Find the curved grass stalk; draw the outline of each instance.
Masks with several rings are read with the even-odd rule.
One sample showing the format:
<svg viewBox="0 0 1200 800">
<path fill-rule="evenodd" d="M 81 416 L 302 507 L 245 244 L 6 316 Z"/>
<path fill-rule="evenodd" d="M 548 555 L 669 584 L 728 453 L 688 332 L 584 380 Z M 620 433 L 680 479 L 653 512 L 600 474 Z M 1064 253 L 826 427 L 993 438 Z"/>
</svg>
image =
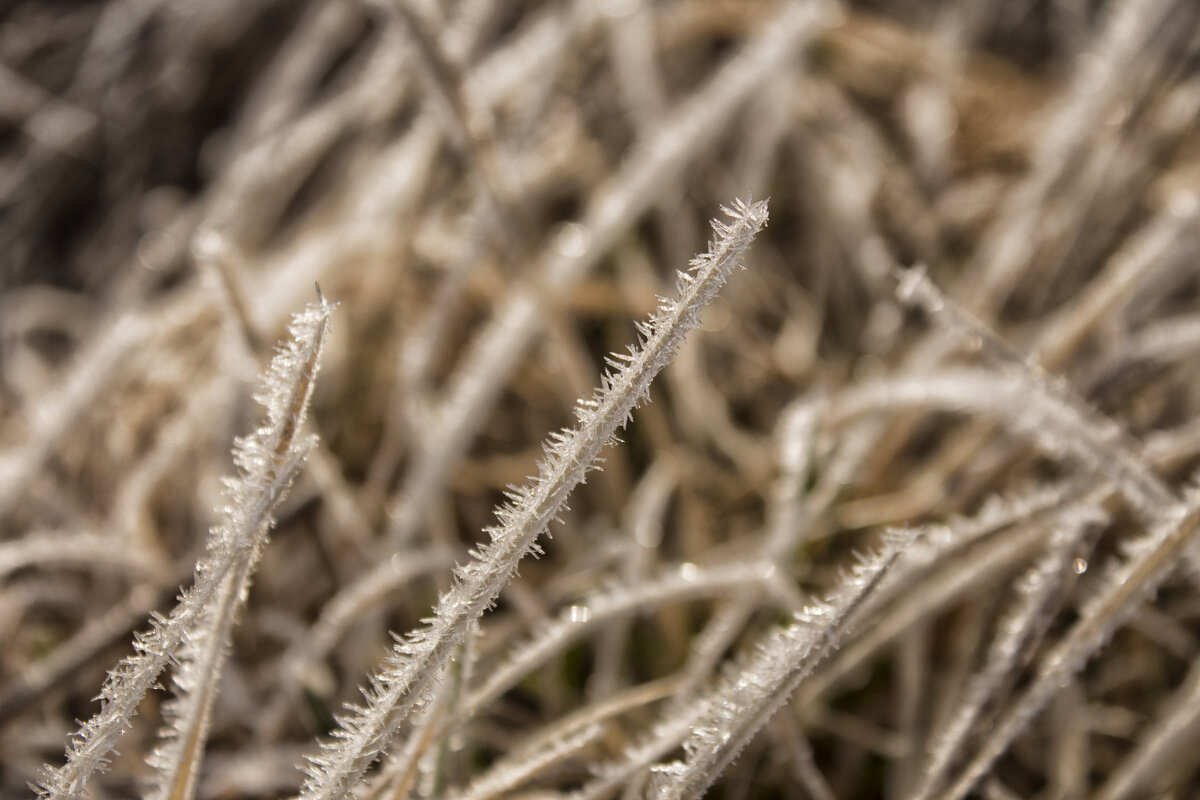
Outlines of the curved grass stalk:
<svg viewBox="0 0 1200 800">
<path fill-rule="evenodd" d="M 460 713 L 471 714 L 498 697 L 541 664 L 563 650 L 572 641 L 602 623 L 622 616 L 648 612 L 658 606 L 731 591 L 740 592 L 769 581 L 774 570 L 770 563 L 761 561 L 703 569 L 688 564 L 684 569 L 670 569 L 638 586 L 621 585 L 570 606 L 531 640 L 512 647 L 512 654 L 500 665 L 490 670 L 486 682 L 468 695 Z"/>
<path fill-rule="evenodd" d="M 1057 380 L 1045 372 L 1035 358 L 1026 357 L 998 336 L 986 325 L 941 292 L 928 277 L 922 266 L 895 274 L 898 279 L 897 295 L 904 302 L 918 306 L 948 329 L 955 332 L 967 341 L 976 343 L 1000 364 L 1015 367 L 1015 377 L 1024 377 L 1028 381 L 1030 394 L 1038 396 L 1048 408 L 1059 407 L 1051 412 L 1069 425 L 1079 424 L 1096 432 L 1083 447 L 1092 450 L 1092 457 L 1103 461 L 1100 451 L 1107 450 L 1117 469 L 1129 476 L 1127 494 L 1134 503 L 1141 502 L 1152 516 L 1155 509 L 1169 506 L 1178 501 L 1173 492 L 1145 463 L 1136 451 L 1138 445 L 1131 441 L 1119 424 L 1095 411 L 1063 381 Z"/>
<path fill-rule="evenodd" d="M 122 542 L 115 542 L 112 537 L 90 532 L 71 533 L 49 532 L 37 532 L 13 541 L 0 544 L 0 577 L 32 565 L 57 564 L 99 567 L 118 573 L 126 573 L 133 578 L 150 578 L 164 571 L 164 565 L 151 556 Z"/>
<path fill-rule="evenodd" d="M 679 300 L 663 298 L 648 324 L 639 324 L 640 345 L 608 359 L 613 371 L 604 374 L 599 391 L 579 404 L 580 427 L 552 435 L 537 474 L 525 487 L 510 490 L 510 503 L 497 511 L 498 525 L 487 530 L 490 541 L 476 548 L 471 562 L 456 569 L 452 588 L 439 598 L 435 615 L 426 626 L 403 637 L 371 679 L 364 706 L 354 707 L 338 721 L 341 727 L 310 762 L 301 796 L 306 800 L 345 798 L 386 746 L 403 721 L 428 692 L 441 668 L 465 639 L 471 627 L 494 602 L 527 552 L 541 552 L 536 541 L 562 510 L 571 491 L 598 465 L 600 451 L 630 419 L 634 408 L 647 400 L 651 380 L 666 366 L 687 333 L 699 324 L 701 312 L 716 294 L 767 220 L 766 205 L 737 202 L 727 211 L 730 222 L 713 221 L 716 237 L 708 252 L 694 260 L 689 270 L 678 273 Z"/>
<path fill-rule="evenodd" d="M 1174 494 L 1143 460 L 1123 444 L 1120 426 L 1064 401 L 1021 374 L 1007 374 L 964 368 L 886 379 L 844 392 L 831 401 L 825 423 L 836 427 L 875 411 L 913 407 L 994 415 L 1010 429 L 1039 443 L 1048 453 L 1066 453 L 1112 481 L 1131 504 L 1152 519 L 1177 502 Z"/>
</svg>

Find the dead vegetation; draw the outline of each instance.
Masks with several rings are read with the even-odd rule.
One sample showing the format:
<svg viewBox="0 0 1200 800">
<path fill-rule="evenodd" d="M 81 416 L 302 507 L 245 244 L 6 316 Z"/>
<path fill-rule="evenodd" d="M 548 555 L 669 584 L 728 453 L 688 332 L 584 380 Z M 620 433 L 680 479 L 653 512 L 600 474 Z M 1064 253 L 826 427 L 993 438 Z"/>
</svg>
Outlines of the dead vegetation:
<svg viewBox="0 0 1200 800">
<path fill-rule="evenodd" d="M 736 197 L 770 198 L 770 222 L 632 421 L 542 545 L 456 650 L 357 791 L 364 797 L 623 796 L 688 793 L 719 773 L 710 797 L 1192 797 L 1200 699 L 1194 473 L 1200 452 L 1200 398 L 1190 378 L 1199 352 L 1197 8 L 1183 0 L 857 3 L 700 0 L 200 2 L 38 0 L 0 13 L 0 642 L 0 795 L 24 796 L 46 762 L 61 765 L 64 741 L 151 612 L 169 613 L 204 549 L 234 436 L 253 430 L 250 385 L 315 282 L 339 304 L 306 427 L 320 439 L 281 507 L 222 671 L 197 797 L 291 797 L 302 788 L 301 762 L 401 633 L 421 628 L 511 485 L 534 473 L 546 433 L 575 423 L 571 408 L 597 384 L 605 353 L 623 350 L 709 234 L 704 222 Z M 142 796 L 167 694 L 150 693 L 92 798 Z M 828 638 L 802 642 L 799 629 L 825 614 Z M 855 552 L 876 554 L 846 579 Z M 747 745 L 731 764 L 724 742 Z"/>
</svg>

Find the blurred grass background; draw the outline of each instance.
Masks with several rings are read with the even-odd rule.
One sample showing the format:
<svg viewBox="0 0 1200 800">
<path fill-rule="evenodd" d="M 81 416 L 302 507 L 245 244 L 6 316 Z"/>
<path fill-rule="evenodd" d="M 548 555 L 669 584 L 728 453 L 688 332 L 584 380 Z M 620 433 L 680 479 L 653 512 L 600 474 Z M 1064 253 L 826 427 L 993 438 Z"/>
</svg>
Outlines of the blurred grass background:
<svg viewBox="0 0 1200 800">
<path fill-rule="evenodd" d="M 953 365 L 995 365 L 987 342 L 940 334 L 895 297 L 894 269 L 918 264 L 964 308 L 1118 424 L 1136 451 L 1175 487 L 1196 467 L 1197 235 L 1198 6 L 1166 0 L 789 3 L 766 0 L 548 2 L 36 0 L 0 9 L 0 549 L 0 791 L 15 798 L 60 745 L 150 608 L 165 608 L 192 568 L 229 462 L 230 443 L 257 415 L 247 389 L 290 313 L 312 297 L 314 280 L 341 305 L 313 410 L 322 445 L 281 514 L 223 683 L 202 798 L 282 797 L 299 785 L 293 765 L 387 647 L 386 633 L 416 626 L 509 484 L 530 473 L 546 432 L 572 422 L 571 403 L 596 383 L 603 355 L 635 340 L 633 327 L 707 238 L 706 220 L 735 196 L 771 197 L 771 223 L 747 261 L 596 477 L 577 494 L 544 559 L 527 564 L 481 632 L 474 670 L 484 676 L 510 643 L 615 577 L 636 585 L 670 564 L 710 565 L 759 553 L 777 498 L 781 413 L 788 404 Z M 938 603 L 852 668 L 829 665 L 829 689 L 790 708 L 737 762 L 712 797 L 911 796 L 931 736 L 954 703 L 1036 542 Z M 790 592 L 827 588 L 850 553 L 887 525 L 952 521 L 993 499 L 1074 477 L 1089 489 L 1105 485 L 1104 470 L 1033 452 L 1024 439 L 951 411 L 892 413 L 813 441 L 808 514 L 782 566 Z M 1199 647 L 1193 585 L 1182 577 L 1136 618 L 1001 762 L 983 790 L 988 797 L 1081 797 L 1105 788 L 1182 684 Z M 414 792 L 440 796 L 547 724 L 681 671 L 731 596 L 756 598 L 717 656 L 755 639 L 789 604 L 758 586 L 607 623 L 465 724 Z M 644 732 L 663 693 L 649 690 L 589 745 L 530 784 L 545 791 L 575 788 Z M 1193 722 L 1154 770 L 1124 796 L 1195 797 Z M 150 708 L 94 797 L 133 797 L 157 726 Z M 379 565 L 396 567 L 317 653 L 322 613 Z M 1088 589 L 1066 577 L 1043 636 L 1060 634 Z M 1138 522 L 1112 503 L 1115 522 L 1090 537 L 1099 559 Z M 528 330 L 496 348 L 521 302 L 537 307 Z M 946 579 L 934 570 L 911 586 L 915 594 Z M 754 78 L 721 87 L 737 68 Z"/>
</svg>

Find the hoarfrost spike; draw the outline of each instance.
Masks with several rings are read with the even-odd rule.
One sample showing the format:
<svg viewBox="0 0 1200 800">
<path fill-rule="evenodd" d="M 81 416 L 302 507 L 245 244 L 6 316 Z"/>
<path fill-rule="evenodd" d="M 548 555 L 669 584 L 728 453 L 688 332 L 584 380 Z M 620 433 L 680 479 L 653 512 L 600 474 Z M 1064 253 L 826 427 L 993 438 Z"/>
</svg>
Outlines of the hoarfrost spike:
<svg viewBox="0 0 1200 800">
<path fill-rule="evenodd" d="M 224 481 L 227 503 L 220 509 L 224 520 L 210 532 L 205 557 L 198 562 L 192 589 L 180 593 L 179 602 L 168 616 L 150 615 L 149 630 L 134 637 L 134 653 L 115 667 L 100 692 L 100 711 L 69 738 L 63 767 L 45 767 L 37 790 L 42 797 L 64 800 L 83 797 L 90 774 L 106 766 L 119 738 L 130 729 L 143 694 L 159 685 L 159 676 L 168 666 L 178 666 L 179 697 L 166 708 L 168 737 L 151 760 L 159 769 L 158 795 L 177 790 L 177 796 L 189 797 L 194 788 L 217 678 L 236 611 L 244 601 L 253 564 L 264 545 L 274 510 L 283 498 L 314 440 L 298 435 L 312 392 L 332 306 L 318 293 L 318 301 L 292 318 L 289 341 L 272 360 L 255 394 L 266 407 L 266 421 L 254 433 L 235 442 L 236 477 Z"/>
<path fill-rule="evenodd" d="M 376 672 L 381 687 L 379 696 L 344 729 L 344 736 L 326 743 L 310 763 L 301 793 L 302 800 L 340 800 L 348 796 L 409 714 L 429 692 L 451 656 L 460 648 L 480 615 L 493 604 L 522 558 L 535 549 L 536 541 L 563 506 L 571 491 L 596 464 L 601 449 L 632 410 L 647 394 L 651 381 L 669 362 L 687 332 L 697 325 L 701 310 L 711 301 L 768 219 L 766 204 L 734 202 L 728 223 L 714 223 L 715 238 L 707 252 L 698 258 L 695 277 L 678 300 L 662 300 L 654 316 L 650 336 L 617 373 L 603 376 L 600 390 L 576 405 L 580 423 L 539 465 L 539 475 L 529 483 L 528 498 L 510 518 L 502 520 L 502 534 L 476 556 L 475 569 L 457 571 L 452 588 L 439 599 L 436 616 L 408 653 L 395 649 Z"/>
</svg>

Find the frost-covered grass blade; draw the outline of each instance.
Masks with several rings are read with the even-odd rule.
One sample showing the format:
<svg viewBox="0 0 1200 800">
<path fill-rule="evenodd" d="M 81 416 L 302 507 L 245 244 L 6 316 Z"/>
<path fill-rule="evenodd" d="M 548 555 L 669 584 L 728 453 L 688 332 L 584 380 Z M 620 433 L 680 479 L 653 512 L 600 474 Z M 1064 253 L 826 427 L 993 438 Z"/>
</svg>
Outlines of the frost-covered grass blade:
<svg viewBox="0 0 1200 800">
<path fill-rule="evenodd" d="M 135 653 L 116 666 L 100 691 L 100 711 L 71 736 L 63 767 L 46 766 L 38 791 L 46 798 L 66 800 L 84 796 L 89 775 L 106 766 L 119 738 L 130 730 L 139 702 L 167 666 L 178 666 L 175 681 L 178 696 L 166 709 L 165 741 L 151 759 L 158 774 L 155 798 L 191 798 L 202 755 L 207 724 L 233 624 L 248 592 L 250 575 L 266 541 L 273 514 L 300 469 L 314 439 L 299 434 L 311 398 L 332 306 L 317 291 L 320 299 L 292 319 L 289 338 L 269 366 L 255 396 L 267 409 L 266 420 L 254 433 L 235 442 L 234 459 L 239 471 L 225 482 L 227 503 L 220 509 L 222 521 L 211 530 L 203 559 L 197 564 L 193 586 L 183 592 L 171 613 L 152 617 L 150 630 L 135 637 Z"/>
</svg>

